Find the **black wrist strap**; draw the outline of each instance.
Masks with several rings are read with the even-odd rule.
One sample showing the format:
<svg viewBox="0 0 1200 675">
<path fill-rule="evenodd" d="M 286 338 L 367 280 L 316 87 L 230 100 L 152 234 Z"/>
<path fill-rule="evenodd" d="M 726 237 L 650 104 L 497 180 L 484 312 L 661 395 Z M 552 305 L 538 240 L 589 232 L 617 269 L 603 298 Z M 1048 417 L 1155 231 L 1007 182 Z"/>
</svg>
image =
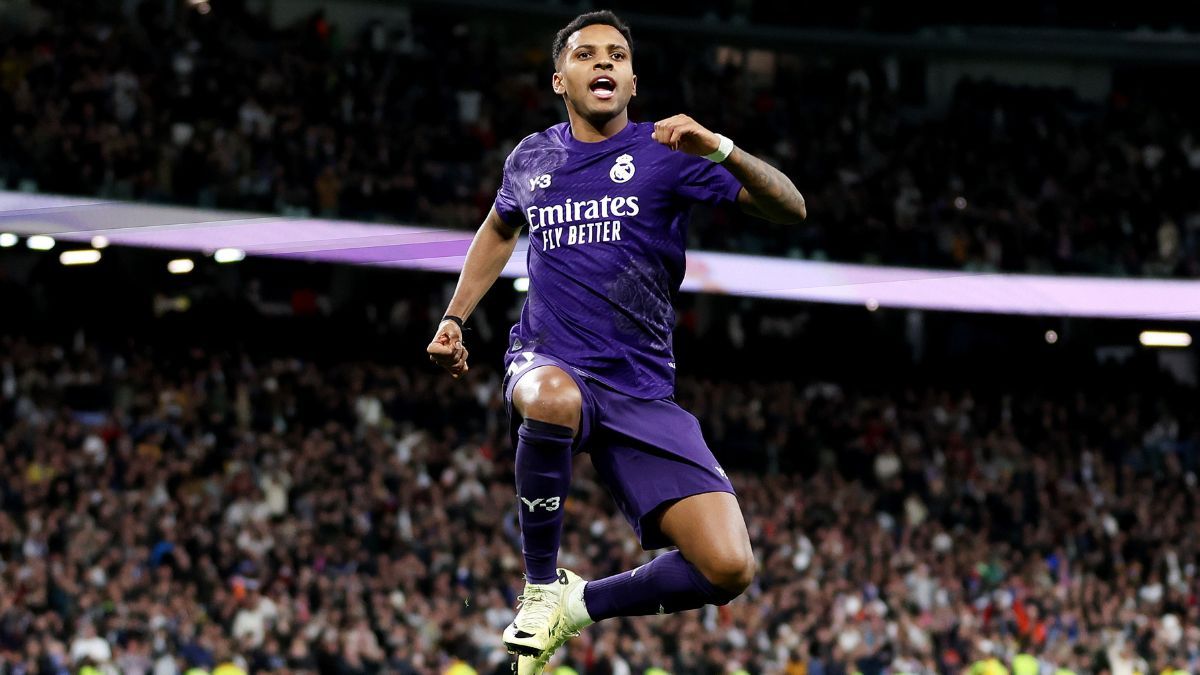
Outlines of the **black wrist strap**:
<svg viewBox="0 0 1200 675">
<path fill-rule="evenodd" d="M 464 323 L 463 319 L 459 317 L 447 314 L 442 318 L 442 322 L 449 320 L 457 324 L 461 331 L 465 331 Z"/>
</svg>

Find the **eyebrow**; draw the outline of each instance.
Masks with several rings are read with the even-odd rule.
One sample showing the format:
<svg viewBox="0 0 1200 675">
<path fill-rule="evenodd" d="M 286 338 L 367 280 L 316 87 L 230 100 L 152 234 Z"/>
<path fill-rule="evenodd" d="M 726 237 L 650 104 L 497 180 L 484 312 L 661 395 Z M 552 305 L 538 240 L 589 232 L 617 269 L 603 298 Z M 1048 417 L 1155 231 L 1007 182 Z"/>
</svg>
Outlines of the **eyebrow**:
<svg viewBox="0 0 1200 675">
<path fill-rule="evenodd" d="M 628 50 L 628 46 L 616 43 L 611 43 L 606 46 L 610 49 L 617 48 L 617 49 Z M 595 45 L 587 44 L 582 44 L 577 46 L 571 51 L 575 51 L 579 49 L 584 48 L 594 49 L 597 47 Z"/>
</svg>

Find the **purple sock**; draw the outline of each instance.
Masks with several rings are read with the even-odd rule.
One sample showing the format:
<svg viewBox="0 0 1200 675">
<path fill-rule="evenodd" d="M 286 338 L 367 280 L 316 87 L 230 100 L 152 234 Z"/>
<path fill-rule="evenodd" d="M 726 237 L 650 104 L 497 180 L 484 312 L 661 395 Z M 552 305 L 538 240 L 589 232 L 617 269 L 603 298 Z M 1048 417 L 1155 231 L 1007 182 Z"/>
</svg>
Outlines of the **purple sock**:
<svg viewBox="0 0 1200 675">
<path fill-rule="evenodd" d="M 620 616 L 637 616 L 677 612 L 696 609 L 708 604 L 724 605 L 738 595 L 713 585 L 677 551 L 671 551 L 634 570 L 587 583 L 584 589 L 584 601 L 588 613 L 594 621 Z"/>
<path fill-rule="evenodd" d="M 543 584 L 553 582 L 557 577 L 557 563 L 564 512 L 563 506 L 571 480 L 573 431 L 567 427 L 534 420 L 526 419 L 519 428 L 515 467 L 518 507 L 527 580 L 532 583 Z"/>
</svg>

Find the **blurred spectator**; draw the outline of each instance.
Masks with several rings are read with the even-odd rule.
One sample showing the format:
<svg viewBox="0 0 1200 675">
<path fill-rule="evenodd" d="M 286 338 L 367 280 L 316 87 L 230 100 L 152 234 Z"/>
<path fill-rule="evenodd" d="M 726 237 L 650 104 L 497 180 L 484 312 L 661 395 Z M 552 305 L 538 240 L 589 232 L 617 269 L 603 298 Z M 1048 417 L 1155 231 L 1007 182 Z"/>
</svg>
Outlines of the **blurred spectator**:
<svg viewBox="0 0 1200 675">
<path fill-rule="evenodd" d="M 460 383 L 432 370 L 347 362 L 321 365 L 280 355 L 260 360 L 235 353 L 139 349 L 108 353 L 81 342 L 65 347 L 5 338 L 0 349 L 0 459 L 6 467 L 0 487 L 0 672 L 66 672 L 84 665 L 166 675 L 196 668 L 214 672 L 510 672 L 499 638 L 521 586 L 519 545 L 498 373 L 481 363 Z M 869 392 L 825 383 L 683 380 L 677 397 L 698 416 L 717 455 L 733 475 L 759 561 L 759 575 L 747 596 L 724 608 L 600 623 L 569 644 L 560 661 L 580 673 L 864 672 L 1121 672 L 1200 669 L 1200 511 L 1193 500 L 1200 449 L 1195 390 L 982 394 L 916 386 Z M 561 560 L 587 577 L 608 574 L 647 561 L 586 462 L 578 463 Z M 80 381 L 94 388 L 90 399 L 74 395 Z"/>
</svg>

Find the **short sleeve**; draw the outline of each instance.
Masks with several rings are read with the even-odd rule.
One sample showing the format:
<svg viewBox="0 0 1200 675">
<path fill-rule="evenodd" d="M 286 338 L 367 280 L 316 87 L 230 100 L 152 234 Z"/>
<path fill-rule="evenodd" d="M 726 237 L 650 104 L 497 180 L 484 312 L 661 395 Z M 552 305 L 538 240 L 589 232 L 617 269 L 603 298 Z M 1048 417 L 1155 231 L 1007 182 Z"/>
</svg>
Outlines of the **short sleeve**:
<svg viewBox="0 0 1200 675">
<path fill-rule="evenodd" d="M 688 201 L 708 204 L 729 204 L 735 202 L 742 186 L 734 176 L 722 165 L 701 157 L 690 155 L 680 155 L 683 159 L 683 164 L 680 170 L 680 179 L 675 192 Z"/>
<path fill-rule="evenodd" d="M 494 207 L 497 213 L 506 224 L 515 228 L 523 226 L 525 222 L 524 214 L 516 198 L 516 192 L 513 188 L 513 157 L 516 152 L 515 148 L 505 162 L 500 185 L 494 203 Z"/>
</svg>

